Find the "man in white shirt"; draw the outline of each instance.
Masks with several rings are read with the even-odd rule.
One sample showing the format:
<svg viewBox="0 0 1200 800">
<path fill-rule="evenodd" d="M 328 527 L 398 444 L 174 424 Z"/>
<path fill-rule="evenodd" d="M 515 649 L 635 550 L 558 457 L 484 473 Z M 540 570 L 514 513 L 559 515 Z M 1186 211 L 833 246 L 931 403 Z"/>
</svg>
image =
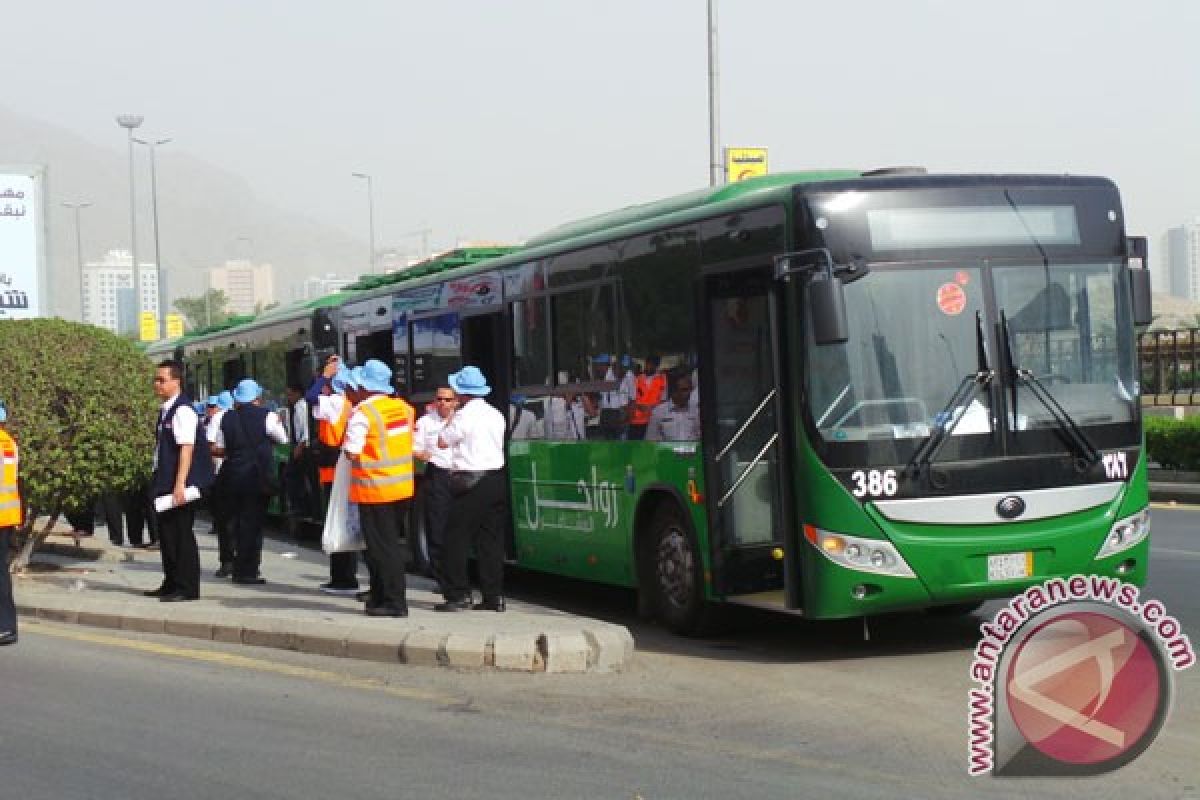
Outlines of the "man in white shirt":
<svg viewBox="0 0 1200 800">
<path fill-rule="evenodd" d="M 178 361 L 168 360 L 160 363 L 155 373 L 154 389 L 161 402 L 157 428 L 151 491 L 153 497 L 171 497 L 171 507 L 157 514 L 164 578 L 160 587 L 143 593 L 164 602 L 192 601 L 199 598 L 199 555 L 193 529 L 194 509 L 186 494 L 187 488 L 206 489 L 212 480 L 212 464 L 205 437 L 197 437 L 198 417 L 189 400 L 182 392 L 183 367 Z"/>
<path fill-rule="evenodd" d="M 439 444 L 453 448 L 450 488 L 453 495 L 445 548 L 445 602 L 435 606 L 436 611 L 453 612 L 470 609 L 503 612 L 505 608 L 503 592 L 504 537 L 508 489 L 504 471 L 505 417 L 484 399 L 491 391 L 483 374 L 476 366 L 467 366 L 449 377 L 449 384 L 463 401 L 440 433 Z M 473 606 L 467 575 L 467 557 L 472 542 L 475 548 L 483 601 Z"/>
<path fill-rule="evenodd" d="M 445 593 L 444 566 L 445 533 L 451 502 L 449 478 L 452 467 L 452 448 L 439 446 L 439 436 L 457 407 L 457 397 L 453 389 L 448 386 L 437 387 L 433 405 L 415 424 L 414 457 L 426 463 L 420 490 L 423 496 L 428 567 L 441 592 Z M 412 549 L 420 561 L 421 555 L 414 541 Z"/>
<path fill-rule="evenodd" d="M 647 426 L 645 440 L 650 441 L 698 441 L 700 437 L 700 429 L 698 408 L 692 406 L 689 401 L 693 388 L 692 380 L 688 374 L 673 376 L 671 390 L 668 401 L 660 404 L 653 409 Z"/>
<path fill-rule="evenodd" d="M 286 468 L 286 477 L 288 512 L 292 525 L 298 525 L 298 517 L 315 517 L 314 500 L 316 493 L 312 486 L 309 453 L 309 412 L 303 389 L 299 384 L 290 384 L 286 390 L 289 437 L 292 444 L 291 456 Z"/>
<path fill-rule="evenodd" d="M 219 393 L 216 397 L 216 410 L 209 419 L 206 428 L 206 434 L 213 457 L 214 472 L 216 476 L 208 500 L 209 509 L 212 516 L 213 530 L 217 538 L 220 567 L 215 571 L 215 577 L 226 578 L 231 576 L 236 552 L 235 540 L 230 527 L 230 514 L 228 498 L 220 479 L 220 471 L 224 458 L 214 453 L 218 450 L 217 439 L 220 433 L 221 422 L 226 412 L 233 408 L 234 401 L 231 393 L 227 390 Z"/>
</svg>

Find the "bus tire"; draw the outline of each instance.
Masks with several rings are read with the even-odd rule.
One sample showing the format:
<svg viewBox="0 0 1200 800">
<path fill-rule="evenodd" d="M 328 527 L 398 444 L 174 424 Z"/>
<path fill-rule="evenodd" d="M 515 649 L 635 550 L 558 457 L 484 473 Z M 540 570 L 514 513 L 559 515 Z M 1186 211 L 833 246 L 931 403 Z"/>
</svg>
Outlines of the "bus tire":
<svg viewBox="0 0 1200 800">
<path fill-rule="evenodd" d="M 710 608 L 704 594 L 703 571 L 700 553 L 694 536 L 681 511 L 674 502 L 662 502 L 655 511 L 650 525 L 645 576 L 649 584 L 649 593 L 655 617 L 671 631 L 685 635 L 697 635 L 706 631 Z"/>
<path fill-rule="evenodd" d="M 926 613 L 931 616 L 945 618 L 964 616 L 977 610 L 983 605 L 983 601 L 975 601 L 973 602 L 965 602 L 931 607 L 926 609 Z"/>
<path fill-rule="evenodd" d="M 418 490 L 409 506 L 408 533 L 406 537 L 409 548 L 409 571 L 429 577 L 434 577 L 429 555 L 428 536 L 424 504 L 424 493 Z"/>
</svg>

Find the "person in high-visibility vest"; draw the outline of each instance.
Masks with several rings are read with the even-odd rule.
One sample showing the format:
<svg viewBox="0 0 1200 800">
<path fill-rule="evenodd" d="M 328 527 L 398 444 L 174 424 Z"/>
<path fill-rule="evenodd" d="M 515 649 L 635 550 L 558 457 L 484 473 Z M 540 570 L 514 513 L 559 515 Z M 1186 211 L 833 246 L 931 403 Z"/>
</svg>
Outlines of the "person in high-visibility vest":
<svg viewBox="0 0 1200 800">
<path fill-rule="evenodd" d="M 413 447 L 414 410 L 406 401 L 392 396 L 391 369 L 375 358 L 352 370 L 352 379 L 359 388 L 359 402 L 349 420 L 342 448 L 351 461 L 350 502 L 357 504 L 371 577 L 370 593 L 366 601 L 366 613 L 371 616 L 406 617 L 408 613 L 406 594 L 406 551 L 400 540 L 404 537 L 409 502 L 414 492 Z"/>
<path fill-rule="evenodd" d="M 22 522 L 22 510 L 18 478 L 18 449 L 15 441 L 6 429 L 7 407 L 0 400 L 0 457 L 2 464 L 0 471 L 0 645 L 9 645 L 17 643 L 17 618 L 9 571 L 9 555 L 12 535 Z"/>
<path fill-rule="evenodd" d="M 336 471 L 336 465 L 352 410 L 352 404 L 345 396 L 346 385 L 351 380 L 349 371 L 335 354 L 327 360 L 322 372 L 314 381 L 305 397 L 318 423 L 317 452 L 318 475 L 324 508 L 328 508 Z M 321 592 L 337 595 L 352 596 L 359 594 L 360 586 L 357 578 L 358 558 L 356 551 L 329 554 L 330 580 L 318 586 Z"/>
<path fill-rule="evenodd" d="M 653 409 L 667 399 L 667 377 L 658 370 L 660 361 L 658 355 L 650 355 L 645 360 L 645 369 L 635 380 L 635 392 L 629 417 L 628 440 L 641 440 L 645 438 L 646 429 Z"/>
</svg>

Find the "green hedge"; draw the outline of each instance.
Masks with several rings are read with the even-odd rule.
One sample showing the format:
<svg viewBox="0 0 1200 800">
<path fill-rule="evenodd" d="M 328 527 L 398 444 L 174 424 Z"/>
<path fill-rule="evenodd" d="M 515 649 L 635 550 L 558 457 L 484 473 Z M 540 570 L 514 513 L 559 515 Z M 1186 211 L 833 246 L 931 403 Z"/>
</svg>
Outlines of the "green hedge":
<svg viewBox="0 0 1200 800">
<path fill-rule="evenodd" d="M 1147 449 L 1150 461 L 1156 462 L 1164 468 L 1191 471 L 1200 471 L 1200 415 L 1193 415 L 1181 420 L 1170 417 L 1146 415 L 1144 422 Z"/>
</svg>

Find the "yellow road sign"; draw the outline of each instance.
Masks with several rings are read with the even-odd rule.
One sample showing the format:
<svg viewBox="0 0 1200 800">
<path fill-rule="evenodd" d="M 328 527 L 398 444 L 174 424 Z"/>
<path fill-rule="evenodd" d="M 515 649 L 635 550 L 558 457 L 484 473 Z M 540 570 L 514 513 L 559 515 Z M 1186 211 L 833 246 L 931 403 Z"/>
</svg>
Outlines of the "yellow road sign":
<svg viewBox="0 0 1200 800">
<path fill-rule="evenodd" d="M 737 147 L 725 147 L 725 164 L 727 181 L 731 183 L 768 174 L 767 148 Z"/>
<path fill-rule="evenodd" d="M 145 342 L 154 341 L 158 338 L 158 331 L 157 316 L 152 312 L 148 311 L 144 311 L 140 313 L 139 324 L 139 340 Z"/>
</svg>

